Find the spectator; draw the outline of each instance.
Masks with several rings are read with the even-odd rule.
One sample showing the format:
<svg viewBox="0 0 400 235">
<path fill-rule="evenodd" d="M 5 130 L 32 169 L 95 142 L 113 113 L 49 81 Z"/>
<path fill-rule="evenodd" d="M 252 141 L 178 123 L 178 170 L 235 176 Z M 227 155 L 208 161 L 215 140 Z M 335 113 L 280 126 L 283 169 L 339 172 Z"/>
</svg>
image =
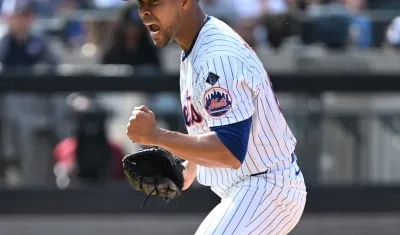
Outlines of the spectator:
<svg viewBox="0 0 400 235">
<path fill-rule="evenodd" d="M 69 19 L 65 19 L 61 34 L 62 34 L 61 37 L 63 41 L 65 46 L 68 47 L 80 46 L 84 43 L 85 37 L 85 27 L 84 22 L 80 21 L 82 20 L 71 18 L 67 18 Z M 77 10 L 79 7 L 79 1 L 75 0 L 65 0 L 60 6 L 58 10 L 58 14 L 68 13 L 72 11 Z"/>
<path fill-rule="evenodd" d="M 135 5 L 131 4 L 124 8 L 122 11 L 119 19 L 112 30 L 110 35 L 111 37 L 106 46 L 101 61 L 102 64 L 118 64 L 131 65 L 138 68 L 138 69 L 143 68 L 147 71 L 151 71 L 155 72 L 159 70 L 160 66 L 160 60 L 158 52 L 155 47 L 150 38 L 147 30 L 141 21 L 138 11 Z"/>
<path fill-rule="evenodd" d="M 51 150 L 54 143 L 67 135 L 68 129 L 68 123 L 64 118 L 65 105 L 60 104 L 60 97 L 55 95 L 22 94 L 8 93 L 3 95 L 0 100 L 1 114 L 2 121 L 1 126 L 2 136 L 1 141 L 6 148 L 1 153 L 2 157 L 6 159 L 5 162 L 11 162 L 20 166 L 22 171 L 22 181 L 25 183 L 43 183 L 47 180 L 51 172 Z M 32 33 L 31 28 L 32 24 L 35 19 L 35 9 L 32 1 L 16 1 L 14 4 L 8 3 L 6 14 L 8 26 L 7 31 L 0 40 L 0 61 L 5 71 L 11 72 L 15 72 L 23 70 L 25 74 L 34 66 L 39 64 L 56 65 L 58 61 L 58 57 L 51 50 L 47 41 L 41 35 Z"/>
<path fill-rule="evenodd" d="M 330 49 L 335 49 L 342 50 L 347 48 L 349 40 L 349 35 L 351 20 L 350 12 L 349 11 L 344 4 L 342 0 L 332 0 L 320 5 L 312 1 L 313 4 L 309 6 L 308 11 L 307 9 L 308 14 L 311 18 L 312 29 L 310 33 L 312 33 L 312 43 L 321 43 Z"/>
<path fill-rule="evenodd" d="M 55 160 L 54 171 L 55 172 L 58 186 L 63 187 L 71 179 L 76 179 L 81 182 L 100 182 L 111 179 L 124 179 L 124 175 L 121 162 L 124 155 L 122 147 L 116 142 L 109 140 L 106 125 L 106 121 L 109 116 L 108 110 L 98 103 L 93 95 L 87 94 L 77 94 L 70 94 L 68 101 L 75 118 L 75 122 L 74 135 L 60 141 L 54 149 L 53 155 Z"/>
<path fill-rule="evenodd" d="M 37 64 L 46 64 L 55 65 L 58 60 L 56 56 L 54 56 L 46 41 L 43 37 L 32 32 L 32 24 L 35 19 L 35 5 L 29 1 L 17 1 L 12 11 L 5 15 L 8 16 L 8 31 L 0 40 L 0 61 L 3 67 L 12 67 L 29 66 Z"/>
<path fill-rule="evenodd" d="M 267 31 L 267 38 L 269 45 L 273 48 L 278 49 L 286 38 L 294 36 L 298 36 L 300 33 L 300 27 L 299 23 L 295 18 L 293 14 L 294 11 L 297 7 L 296 0 L 261 0 L 261 6 L 263 10 L 262 17 L 262 22 L 265 26 Z"/>
<path fill-rule="evenodd" d="M 236 0 L 232 2 L 236 14 L 236 20 L 232 22 L 234 28 L 243 39 L 252 47 L 256 46 L 256 42 L 255 31 L 259 23 L 260 18 L 262 14 L 261 4 L 263 0 Z"/>
<path fill-rule="evenodd" d="M 113 26 L 113 22 L 106 17 L 102 18 L 96 18 L 85 22 L 87 27 L 88 39 L 88 45 L 92 44 L 96 47 L 101 47 L 107 39 L 106 35 L 107 35 L 109 31 Z M 110 14 L 114 14 L 114 10 L 119 8 L 126 4 L 127 1 L 119 0 L 88 0 L 84 1 L 80 0 L 77 1 L 81 8 L 87 8 L 88 2 L 90 2 L 91 8 L 96 9 L 96 12 L 106 15 Z M 81 5 L 85 2 L 86 7 Z"/>
<path fill-rule="evenodd" d="M 350 31 L 350 37 L 352 44 L 359 48 L 367 48 L 371 47 L 372 41 L 372 23 L 368 16 L 362 14 L 362 10 L 365 8 L 366 0 L 346 0 L 346 4 L 351 14 L 352 19 Z"/>
</svg>

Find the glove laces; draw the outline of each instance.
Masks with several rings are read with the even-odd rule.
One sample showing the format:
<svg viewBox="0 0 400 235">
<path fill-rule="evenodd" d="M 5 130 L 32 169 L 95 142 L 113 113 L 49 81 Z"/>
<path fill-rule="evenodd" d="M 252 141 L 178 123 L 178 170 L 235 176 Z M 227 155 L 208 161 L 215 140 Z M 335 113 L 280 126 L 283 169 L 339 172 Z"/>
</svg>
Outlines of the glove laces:
<svg viewBox="0 0 400 235">
<path fill-rule="evenodd" d="M 140 208 L 142 209 L 145 205 L 150 197 L 155 191 L 157 196 L 159 195 L 159 193 L 156 183 L 153 184 L 154 188 L 153 189 L 146 197 Z M 164 199 L 168 204 L 169 200 L 168 198 L 164 198 Z M 143 185 L 141 183 L 140 186 L 142 188 L 141 186 Z M 142 180 L 142 179 L 143 178 L 139 179 Z"/>
</svg>

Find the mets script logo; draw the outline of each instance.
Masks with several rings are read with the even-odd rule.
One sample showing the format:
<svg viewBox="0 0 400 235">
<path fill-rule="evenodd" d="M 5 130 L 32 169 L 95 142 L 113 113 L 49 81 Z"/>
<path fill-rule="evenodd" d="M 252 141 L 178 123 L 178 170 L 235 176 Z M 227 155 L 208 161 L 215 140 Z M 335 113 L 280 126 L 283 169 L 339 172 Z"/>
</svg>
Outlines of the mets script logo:
<svg viewBox="0 0 400 235">
<path fill-rule="evenodd" d="M 232 100 L 231 96 L 228 91 L 222 88 L 218 87 L 214 87 L 207 90 L 204 96 L 204 100 L 205 108 L 208 114 L 212 117 L 219 117 L 226 114 L 232 107 Z"/>
<path fill-rule="evenodd" d="M 204 120 L 203 119 L 200 114 L 196 111 L 192 103 L 191 102 L 191 97 L 189 96 L 187 96 L 186 101 L 184 106 L 183 104 L 183 111 L 184 121 L 186 126 L 189 127 L 196 123 L 200 123 Z"/>
</svg>

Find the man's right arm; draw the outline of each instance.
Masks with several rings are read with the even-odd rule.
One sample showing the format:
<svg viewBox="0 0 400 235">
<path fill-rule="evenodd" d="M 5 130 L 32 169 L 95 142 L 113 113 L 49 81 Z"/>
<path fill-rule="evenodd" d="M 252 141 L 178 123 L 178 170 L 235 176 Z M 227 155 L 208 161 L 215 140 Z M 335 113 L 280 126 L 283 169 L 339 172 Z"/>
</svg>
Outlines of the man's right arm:
<svg viewBox="0 0 400 235">
<path fill-rule="evenodd" d="M 184 168 L 192 173 L 194 173 L 194 176 L 196 176 L 197 170 L 197 164 L 194 163 L 189 161 L 186 161 L 181 164 L 186 167 Z M 173 154 L 174 155 L 179 158 L 181 158 L 181 156 L 180 156 L 169 149 L 164 149 L 166 150 Z"/>
</svg>

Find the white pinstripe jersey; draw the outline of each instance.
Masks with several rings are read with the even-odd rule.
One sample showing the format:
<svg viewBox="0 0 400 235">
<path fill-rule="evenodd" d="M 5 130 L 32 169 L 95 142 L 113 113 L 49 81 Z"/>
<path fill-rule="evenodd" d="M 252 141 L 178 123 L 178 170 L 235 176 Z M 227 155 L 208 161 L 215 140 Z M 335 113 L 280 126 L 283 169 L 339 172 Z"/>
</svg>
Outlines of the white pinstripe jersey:
<svg viewBox="0 0 400 235">
<path fill-rule="evenodd" d="M 276 169 L 289 167 L 291 156 L 295 149 L 296 141 L 281 112 L 266 71 L 262 63 L 253 51 L 233 29 L 223 22 L 211 16 L 201 30 L 193 46 L 191 51 L 181 64 L 180 73 L 180 89 L 185 123 L 189 134 L 194 135 L 209 132 L 211 127 L 232 124 L 252 117 L 252 124 L 247 153 L 242 166 L 238 170 L 222 168 L 209 168 L 198 165 L 198 181 L 204 185 L 211 186 L 212 190 L 221 196 L 225 195 L 230 186 L 252 174 L 264 172 L 272 167 Z"/>
</svg>

